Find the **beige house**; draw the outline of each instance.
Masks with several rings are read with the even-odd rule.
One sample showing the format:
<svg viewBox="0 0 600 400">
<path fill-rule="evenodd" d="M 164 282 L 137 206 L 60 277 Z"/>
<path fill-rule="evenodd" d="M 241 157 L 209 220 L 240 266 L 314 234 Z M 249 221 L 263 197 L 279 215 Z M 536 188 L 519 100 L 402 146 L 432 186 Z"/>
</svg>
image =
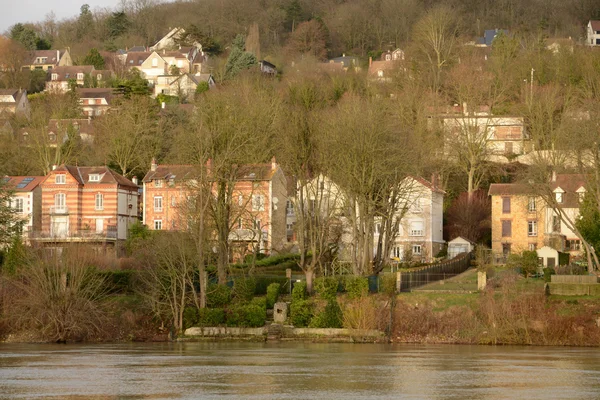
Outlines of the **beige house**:
<svg viewBox="0 0 600 400">
<path fill-rule="evenodd" d="M 22 89 L 0 89 L 0 116 L 7 116 L 11 115 L 24 116 L 29 118 L 31 109 L 29 101 L 27 97 L 27 91 Z"/>
<path fill-rule="evenodd" d="M 600 20 L 589 20 L 586 31 L 587 33 L 587 37 L 586 44 L 590 46 L 600 46 Z"/>
<path fill-rule="evenodd" d="M 167 75 L 158 77 L 156 85 L 154 87 L 154 97 L 160 94 L 164 94 L 172 96 L 177 96 L 184 99 L 189 99 L 193 97 L 200 82 L 207 82 L 209 89 L 215 88 L 215 81 L 211 74 L 183 74 L 178 76 Z"/>
<path fill-rule="evenodd" d="M 29 53 L 28 62 L 21 67 L 24 69 L 48 71 L 57 68 L 55 67 L 70 66 L 74 65 L 68 50 L 36 50 Z"/>
<path fill-rule="evenodd" d="M 5 184 L 14 192 L 11 201 L 11 206 L 16 213 L 24 220 L 23 231 L 23 236 L 27 239 L 31 233 L 40 229 L 41 225 L 41 191 L 40 184 L 44 178 L 43 176 L 8 176 L 3 179 Z"/>
<path fill-rule="evenodd" d="M 48 72 L 47 81 L 46 80 L 45 90 L 60 93 L 66 93 L 69 89 L 70 82 L 74 82 L 77 87 L 82 87 L 85 83 L 86 76 L 91 77 L 95 72 L 94 66 L 61 66 L 53 69 Z M 104 76 L 101 71 L 98 75 L 102 81 Z"/>
<path fill-rule="evenodd" d="M 585 181 L 581 175 L 565 174 L 553 174 L 553 179 L 547 184 L 554 198 L 550 205 L 528 185 L 520 184 L 490 184 L 489 194 L 492 200 L 492 250 L 496 257 L 496 262 L 501 262 L 510 252 L 534 251 L 545 246 L 551 247 L 561 252 L 567 252 L 575 256 L 581 254 L 581 242 L 571 228 L 579 213 L 579 204 L 585 193 Z"/>
<path fill-rule="evenodd" d="M 110 109 L 112 101 L 114 97 L 113 90 L 112 88 L 77 88 L 76 91 L 83 114 L 88 117 L 96 117 L 105 114 Z"/>
</svg>

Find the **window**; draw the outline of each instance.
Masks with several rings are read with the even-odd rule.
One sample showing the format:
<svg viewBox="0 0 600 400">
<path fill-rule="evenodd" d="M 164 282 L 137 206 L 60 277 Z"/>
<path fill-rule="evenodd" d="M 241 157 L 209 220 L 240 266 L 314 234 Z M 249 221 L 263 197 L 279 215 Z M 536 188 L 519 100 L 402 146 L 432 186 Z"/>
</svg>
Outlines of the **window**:
<svg viewBox="0 0 600 400">
<path fill-rule="evenodd" d="M 532 237 L 533 236 L 537 236 L 537 221 L 535 220 L 532 220 L 528 221 L 528 236 Z"/>
<path fill-rule="evenodd" d="M 511 253 L 511 244 L 509 243 L 503 243 L 502 246 L 502 252 L 505 256 Z"/>
<path fill-rule="evenodd" d="M 502 200 L 502 212 L 506 214 L 511 212 L 511 201 L 510 197 L 503 197 Z"/>
<path fill-rule="evenodd" d="M 162 188 L 163 186 L 163 181 L 162 179 L 158 179 L 154 181 L 154 186 L 157 188 Z"/>
<path fill-rule="evenodd" d="M 375 226 L 375 234 L 381 234 L 381 223 L 376 223 Z"/>
<path fill-rule="evenodd" d="M 98 79 L 96 80 L 102 80 L 102 74 L 97 74 L 96 78 Z"/>
<path fill-rule="evenodd" d="M 255 219 L 254 222 L 254 229 L 258 229 L 257 230 L 261 229 L 261 221 L 257 219 Z"/>
<path fill-rule="evenodd" d="M 537 211 L 536 202 L 536 198 L 534 197 L 529 197 L 528 200 L 528 212 L 535 212 Z"/>
<path fill-rule="evenodd" d="M 293 224 L 286 224 L 286 229 L 289 231 L 293 230 Z"/>
<path fill-rule="evenodd" d="M 157 58 L 153 58 L 152 61 L 152 67 L 157 67 L 158 65 L 158 60 Z"/>
<path fill-rule="evenodd" d="M 77 73 L 77 80 L 83 80 L 84 78 L 84 74 L 82 73 Z"/>
<path fill-rule="evenodd" d="M 503 220 L 502 223 L 502 237 L 511 237 L 512 235 L 512 221 L 510 220 Z"/>
<path fill-rule="evenodd" d="M 24 202 L 22 198 L 15 198 L 13 201 L 13 208 L 16 213 L 23 213 L 24 209 Z"/>
<path fill-rule="evenodd" d="M 382 70 L 378 70 L 377 73 L 378 77 L 383 77 L 383 73 L 384 74 Z"/>
<path fill-rule="evenodd" d="M 50 133 L 49 136 L 49 141 L 52 142 L 56 142 L 56 134 L 52 133 Z"/>
<path fill-rule="evenodd" d="M 553 217 L 552 224 L 552 232 L 561 232 L 561 218 L 558 216 L 554 215 Z"/>
<path fill-rule="evenodd" d="M 70 73 L 66 73 L 65 75 L 65 79 L 69 79 L 70 77 Z"/>
<path fill-rule="evenodd" d="M 177 62 L 177 66 L 178 68 L 182 68 L 183 66 L 183 62 L 182 60 L 178 60 Z"/>
<path fill-rule="evenodd" d="M 239 207 L 243 206 L 243 195 L 239 194 L 241 195 L 238 195 L 238 206 L 241 206 Z"/>
<path fill-rule="evenodd" d="M 294 214 L 293 204 L 291 200 L 287 200 L 286 205 L 286 212 L 288 216 L 293 216 Z"/>
<path fill-rule="evenodd" d="M 175 196 L 171 196 L 171 206 L 174 206 L 172 207 L 176 206 L 176 200 Z"/>
<path fill-rule="evenodd" d="M 505 142 L 505 153 L 508 154 L 513 154 L 513 143 L 511 142 Z"/>
<path fill-rule="evenodd" d="M 64 174 L 59 174 L 55 175 L 55 183 L 58 184 L 65 184 L 66 182 L 66 175 Z"/>
<path fill-rule="evenodd" d="M 422 253 L 422 246 L 420 245 L 413 245 L 412 248 L 412 253 L 415 255 L 421 255 Z"/>
<path fill-rule="evenodd" d="M 58 74 L 56 73 L 52 73 L 51 76 L 51 80 L 54 81 L 58 80 Z"/>
<path fill-rule="evenodd" d="M 241 218 L 238 218 L 237 221 L 237 225 L 238 229 L 243 229 L 243 222 Z"/>
<path fill-rule="evenodd" d="M 89 181 L 92 182 L 99 182 L 100 180 L 100 175 L 98 174 L 90 174 L 89 177 Z"/>
<path fill-rule="evenodd" d="M 580 203 L 583 202 L 585 196 L 585 192 L 584 191 L 576 193 L 578 194 L 578 200 Z"/>
<path fill-rule="evenodd" d="M 563 203 L 564 193 L 562 192 L 557 192 L 556 191 L 555 196 L 557 203 Z"/>
<path fill-rule="evenodd" d="M 403 246 L 395 246 L 392 250 L 392 257 L 397 259 L 401 260 L 405 257 L 402 256 L 404 255 Z"/>
<path fill-rule="evenodd" d="M 535 243 L 529 243 L 528 248 L 529 251 L 536 251 L 537 249 L 537 244 Z"/>
<path fill-rule="evenodd" d="M 411 206 L 411 211 L 414 213 L 419 213 L 423 211 L 421 199 L 416 199 Z"/>
<path fill-rule="evenodd" d="M 252 210 L 255 211 L 264 211 L 265 209 L 265 200 L 263 195 L 253 195 L 252 204 Z"/>
<path fill-rule="evenodd" d="M 576 251 L 580 250 L 580 240 L 576 239 L 568 239 L 570 240 L 566 240 L 565 245 L 566 250 L 571 251 Z"/>
<path fill-rule="evenodd" d="M 103 194 L 99 193 L 95 195 L 95 210 L 103 210 Z"/>
<path fill-rule="evenodd" d="M 157 230 L 162 230 L 162 220 L 154 220 L 154 229 Z"/>
<path fill-rule="evenodd" d="M 155 196 L 154 199 L 154 211 L 156 211 L 161 212 L 163 209 L 163 197 L 161 196 Z"/>
<path fill-rule="evenodd" d="M 424 225 L 423 221 L 412 221 L 410 224 L 410 236 L 423 236 L 424 234 Z"/>
</svg>

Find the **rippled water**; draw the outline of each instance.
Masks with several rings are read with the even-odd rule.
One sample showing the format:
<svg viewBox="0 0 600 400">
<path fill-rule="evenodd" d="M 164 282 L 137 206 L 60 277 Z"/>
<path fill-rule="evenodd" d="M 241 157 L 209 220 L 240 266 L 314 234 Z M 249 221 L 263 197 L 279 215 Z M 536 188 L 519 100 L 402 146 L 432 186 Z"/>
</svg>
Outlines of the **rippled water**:
<svg viewBox="0 0 600 400">
<path fill-rule="evenodd" d="M 404 345 L 267 343 L 154 343 L 148 344 L 57 345 L 0 345 L 0 399 L 26 399 L 39 398 L 62 399 L 318 399 L 545 399 L 600 399 L 600 349 L 582 348 L 500 347 L 434 345 L 420 346 Z"/>
</svg>

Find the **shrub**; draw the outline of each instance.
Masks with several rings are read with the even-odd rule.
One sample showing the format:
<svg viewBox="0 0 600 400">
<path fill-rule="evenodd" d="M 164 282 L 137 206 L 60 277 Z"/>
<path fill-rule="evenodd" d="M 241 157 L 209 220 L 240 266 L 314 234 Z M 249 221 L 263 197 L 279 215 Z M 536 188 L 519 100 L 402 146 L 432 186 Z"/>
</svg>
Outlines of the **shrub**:
<svg viewBox="0 0 600 400">
<path fill-rule="evenodd" d="M 551 275 L 553 275 L 556 273 L 554 269 L 555 268 L 549 267 L 543 269 L 544 279 L 545 282 L 550 282 L 551 280 Z"/>
<path fill-rule="evenodd" d="M 198 326 L 216 326 L 221 325 L 225 323 L 225 310 L 221 308 L 206 308 L 198 310 Z"/>
<path fill-rule="evenodd" d="M 207 306 L 210 308 L 221 308 L 226 307 L 230 303 L 231 299 L 231 289 L 226 285 L 222 285 L 212 284 L 208 286 L 207 293 Z"/>
<path fill-rule="evenodd" d="M 307 297 L 306 283 L 304 282 L 296 282 L 292 290 L 292 302 L 301 300 L 305 300 Z"/>
<path fill-rule="evenodd" d="M 250 301 L 254 296 L 256 285 L 254 278 L 250 277 L 244 277 L 240 278 L 235 278 L 232 290 L 232 295 L 235 300 L 239 302 Z"/>
<path fill-rule="evenodd" d="M 266 311 L 267 307 L 267 301 L 266 297 L 256 297 L 251 300 L 250 304 L 259 306 L 260 307 Z"/>
<path fill-rule="evenodd" d="M 267 308 L 272 309 L 277 301 L 280 293 L 281 285 L 278 283 L 271 283 L 267 288 L 266 300 L 266 304 Z"/>
<path fill-rule="evenodd" d="M 379 321 L 384 314 L 376 305 L 373 297 L 362 297 L 350 301 L 345 305 L 343 313 L 343 327 L 350 329 L 378 329 L 380 324 Z"/>
<path fill-rule="evenodd" d="M 389 296 L 393 296 L 395 295 L 397 290 L 396 285 L 396 275 L 394 274 L 385 274 L 380 277 L 381 279 L 380 292 L 384 293 Z"/>
<path fill-rule="evenodd" d="M 187 307 L 184 309 L 183 318 L 183 326 L 184 330 L 189 328 L 193 326 L 197 326 L 199 321 L 199 315 L 198 311 L 200 311 L 195 307 Z"/>
<path fill-rule="evenodd" d="M 324 299 L 328 299 L 335 298 L 337 294 L 339 283 L 337 279 L 332 277 L 323 277 L 315 279 L 315 289 L 319 296 Z"/>
<path fill-rule="evenodd" d="M 345 288 L 349 298 L 353 299 L 355 298 L 359 298 L 368 294 L 369 288 L 368 278 L 364 277 L 356 276 L 348 276 L 346 279 L 346 283 Z"/>
<path fill-rule="evenodd" d="M 267 290 L 269 285 L 276 283 L 280 285 L 280 287 L 284 287 L 288 279 L 284 276 L 255 276 L 256 287 L 255 288 L 255 295 L 263 295 L 267 294 Z"/>
<path fill-rule="evenodd" d="M 310 322 L 310 327 L 315 328 L 342 328 L 342 311 L 338 303 L 334 297 L 328 299 L 325 307 L 323 311 L 314 316 Z"/>
<path fill-rule="evenodd" d="M 290 309 L 290 320 L 293 326 L 298 327 L 307 327 L 310 323 L 313 317 L 313 313 L 314 305 L 312 301 L 303 299 L 297 299 L 292 302 Z"/>
<path fill-rule="evenodd" d="M 266 313 L 264 308 L 256 304 L 250 304 L 246 305 L 236 305 L 227 310 L 226 322 L 228 326 L 249 327 L 259 327 L 264 326 L 266 318 Z"/>
</svg>

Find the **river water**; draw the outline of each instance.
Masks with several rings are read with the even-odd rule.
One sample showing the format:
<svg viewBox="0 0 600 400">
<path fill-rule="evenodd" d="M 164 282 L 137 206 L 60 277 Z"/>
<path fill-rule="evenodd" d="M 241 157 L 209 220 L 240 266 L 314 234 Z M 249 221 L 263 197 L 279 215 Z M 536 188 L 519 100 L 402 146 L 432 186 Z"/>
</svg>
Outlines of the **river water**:
<svg viewBox="0 0 600 400">
<path fill-rule="evenodd" d="M 0 399 L 297 399 L 484 399 L 600 399 L 600 348 L 512 347 L 432 345 L 328 344 L 289 343 L 152 343 L 148 344 L 38 345 L 0 344 Z"/>
</svg>

